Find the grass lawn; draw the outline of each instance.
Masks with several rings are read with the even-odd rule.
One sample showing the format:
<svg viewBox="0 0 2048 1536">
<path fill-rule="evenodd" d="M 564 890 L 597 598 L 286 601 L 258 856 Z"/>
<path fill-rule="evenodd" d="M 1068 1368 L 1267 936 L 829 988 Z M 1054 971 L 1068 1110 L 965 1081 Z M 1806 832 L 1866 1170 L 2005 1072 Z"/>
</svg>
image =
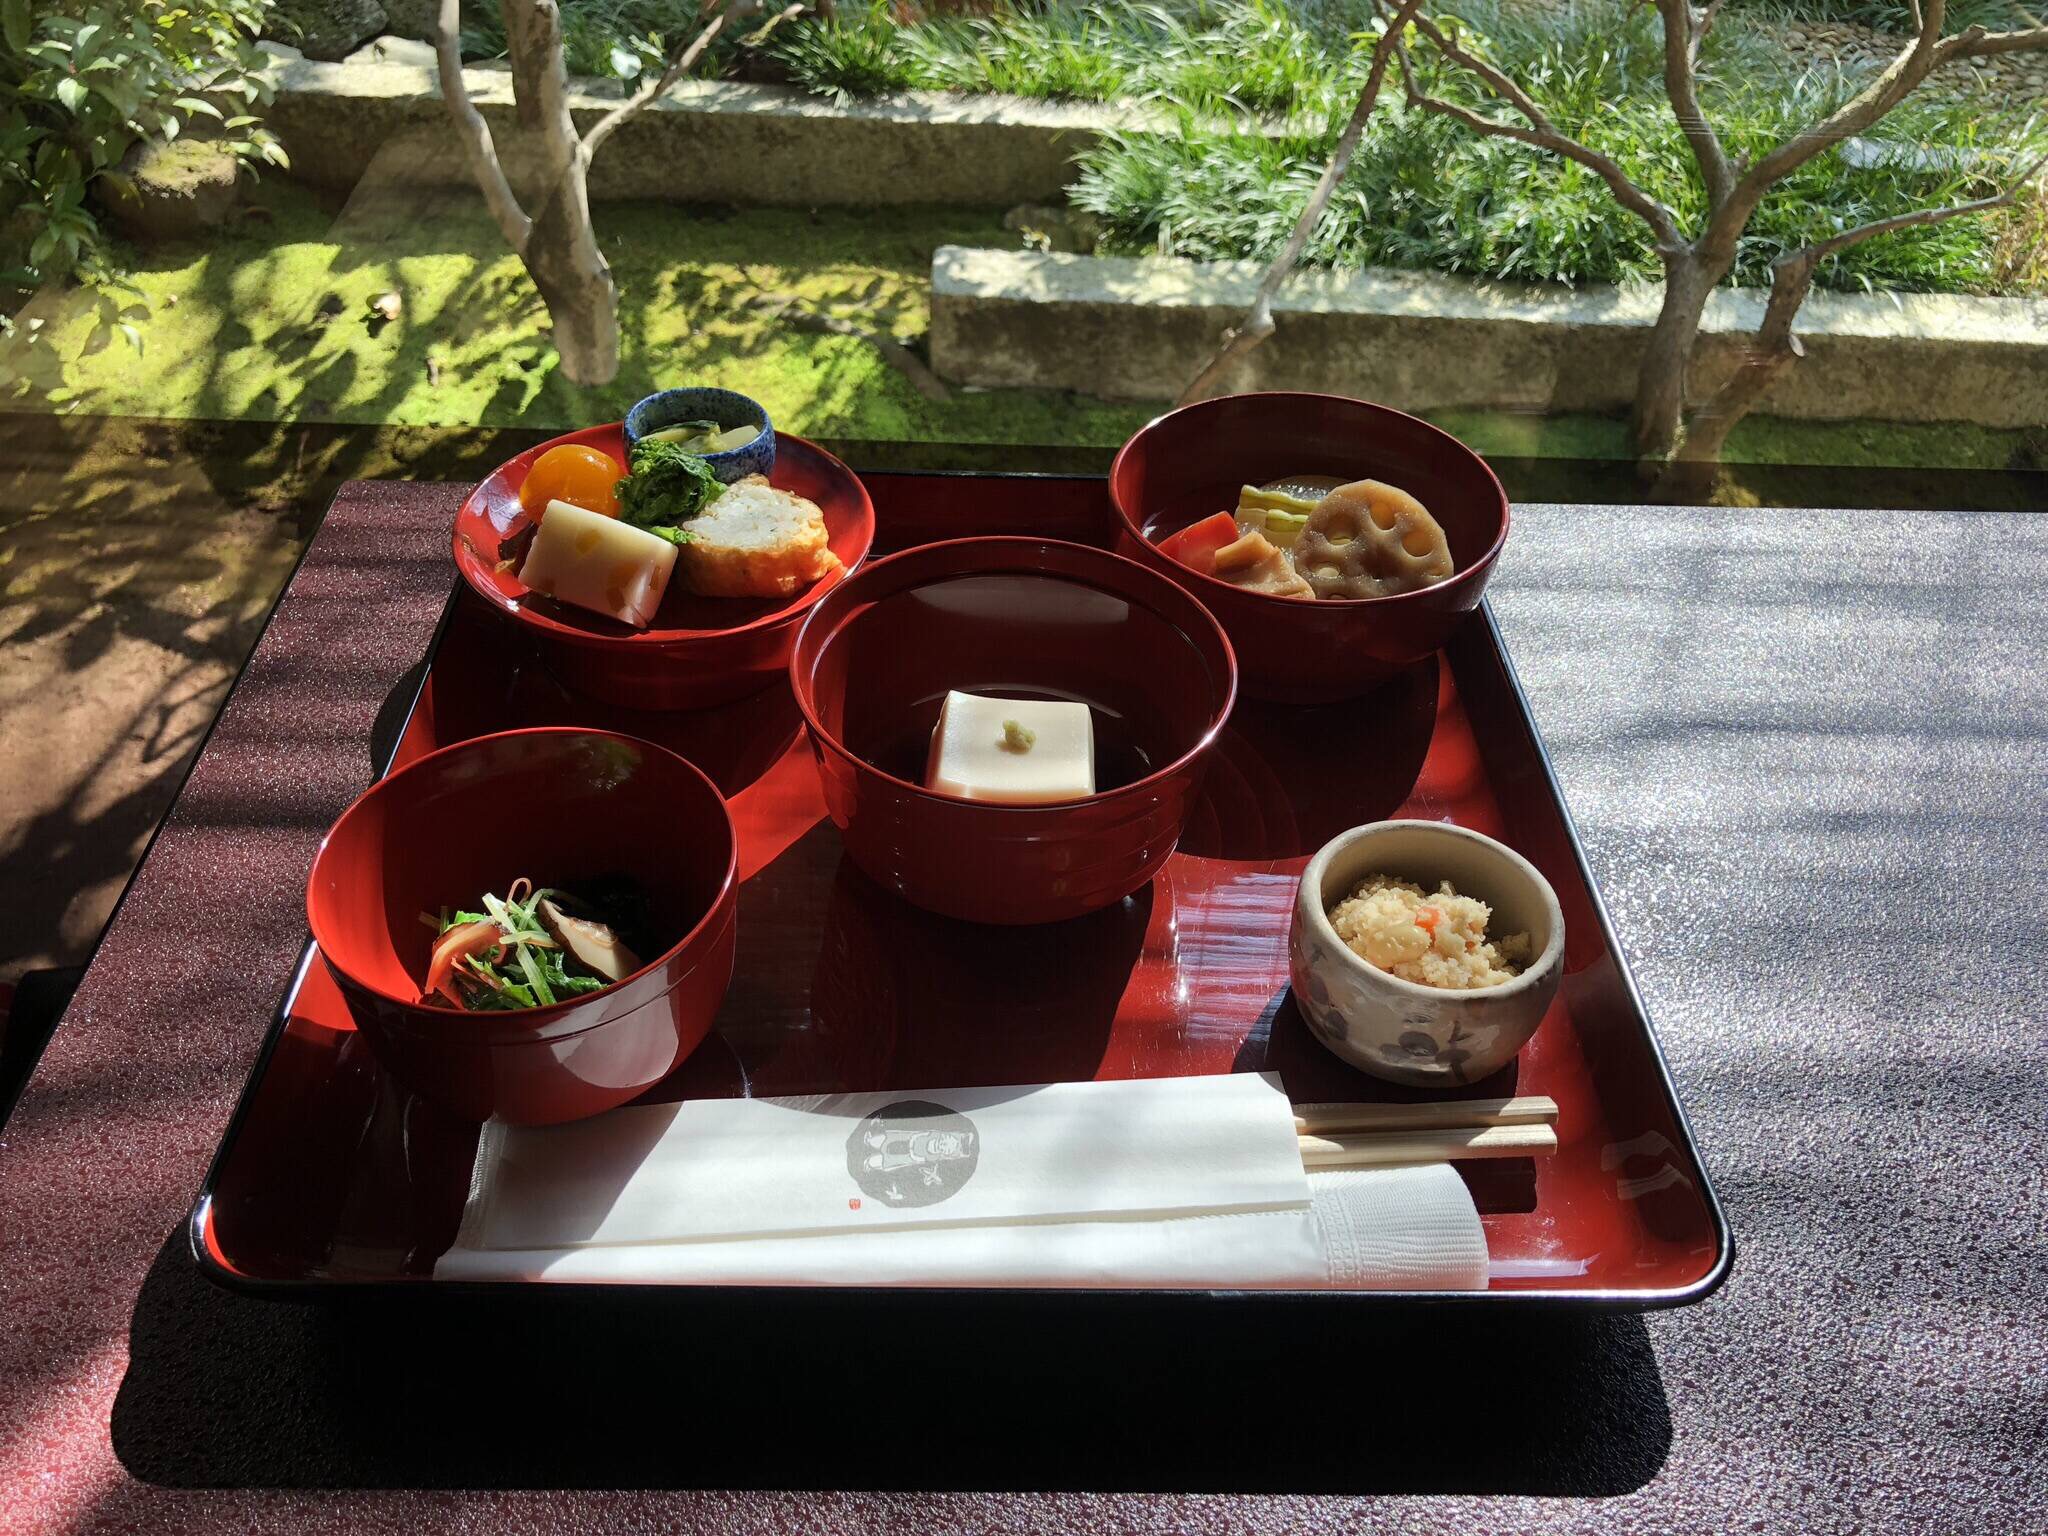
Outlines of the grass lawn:
<svg viewBox="0 0 2048 1536">
<path fill-rule="evenodd" d="M 729 386 L 760 398 L 781 427 L 808 435 L 892 440 L 1115 445 L 1152 413 L 1144 406 L 1114 406 L 1057 392 L 954 393 L 948 402 L 928 401 L 865 340 L 794 330 L 762 306 L 786 298 L 911 342 L 927 329 L 930 256 L 939 243 L 1009 243 L 994 213 L 909 209 L 849 215 L 766 209 L 736 213 L 645 204 L 600 207 L 597 223 L 620 287 L 623 365 L 613 385 L 583 391 L 559 374 L 543 306 L 478 201 L 438 193 L 358 199 L 337 213 L 287 181 L 267 177 L 242 217 L 213 239 L 133 256 L 132 277 L 148 301 L 140 354 L 116 338 L 89 350 L 92 323 L 85 313 L 48 319 L 61 377 L 48 380 L 47 402 L 104 415 L 436 425 L 565 427 L 619 417 L 633 401 L 657 388 L 691 381 Z M 402 297 L 401 317 L 386 323 L 370 301 L 393 291 Z"/>
</svg>

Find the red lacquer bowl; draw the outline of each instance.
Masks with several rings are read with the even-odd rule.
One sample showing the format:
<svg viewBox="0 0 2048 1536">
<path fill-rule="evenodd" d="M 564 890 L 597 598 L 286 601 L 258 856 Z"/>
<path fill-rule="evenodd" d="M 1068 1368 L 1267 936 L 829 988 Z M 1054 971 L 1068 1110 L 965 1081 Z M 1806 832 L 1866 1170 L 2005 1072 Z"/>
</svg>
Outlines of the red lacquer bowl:
<svg viewBox="0 0 2048 1536">
<path fill-rule="evenodd" d="M 551 447 L 573 442 L 598 448 L 619 462 L 623 476 L 625 453 L 621 426 L 615 422 L 553 439 L 504 463 L 470 493 L 456 516 L 453 555 L 467 585 L 539 643 L 549 667 L 569 687 L 605 702 L 652 710 L 705 708 L 746 696 L 778 680 L 786 666 L 797 629 L 812 605 L 865 559 L 874 537 L 874 509 L 864 485 L 839 459 L 804 439 L 778 433 L 772 484 L 816 502 L 825 517 L 831 547 L 845 569 L 786 599 L 700 597 L 675 580 L 665 594 L 652 626 L 641 631 L 580 608 L 529 592 L 511 572 L 498 572 L 498 544 L 528 523 L 517 496 L 531 463 Z"/>
<path fill-rule="evenodd" d="M 1419 419 L 1379 405 L 1342 397 L 1302 393 L 1263 393 L 1215 398 L 1171 412 L 1142 427 L 1119 451 L 1108 484 L 1120 523 L 1119 550 L 1184 585 L 1216 614 L 1236 651 L 1246 696 L 1289 703 L 1322 703 L 1359 696 L 1407 665 L 1433 654 L 1479 602 L 1508 528 L 1508 499 L 1486 461 L 1457 439 Z M 1457 572 L 1448 580 L 1414 592 L 1376 599 L 1304 601 L 1251 592 L 1193 570 L 1157 550 L 1157 541 L 1210 514 L 1235 507 L 1240 488 L 1293 473 L 1380 479 L 1411 492 L 1444 527 Z"/>
<path fill-rule="evenodd" d="M 820 768 L 828 808 L 850 856 L 869 876 L 927 910 L 976 922 L 1026 925 L 1070 918 L 1110 905 L 1145 885 L 1174 849 L 1197 794 L 1204 762 L 1233 705 L 1237 672 L 1229 643 L 1213 617 L 1181 588 L 1133 562 L 1095 548 L 1031 538 L 980 538 L 923 545 L 873 564 L 820 600 L 798 638 L 790 674 Z M 1047 806 L 989 805 L 932 793 L 921 786 L 931 734 L 947 690 L 1079 700 L 1094 708 L 1098 795 Z"/>
<path fill-rule="evenodd" d="M 475 738 L 427 755 L 377 783 L 344 813 L 321 844 L 309 880 L 307 904 L 312 935 L 357 1024 L 382 1064 L 406 1086 L 467 1118 L 547 1124 L 592 1115 L 630 1100 L 671 1073 L 705 1037 L 731 979 L 736 926 L 736 833 L 721 795 L 699 769 L 665 749 L 623 734 L 567 727 L 523 730 Z M 638 883 L 649 905 L 647 928 L 672 943 L 614 987 L 549 1007 L 493 1013 L 459 1012 L 420 1001 L 433 936 L 418 914 L 475 906 L 484 891 L 501 895 L 520 877 L 559 886 L 620 874 Z"/>
</svg>

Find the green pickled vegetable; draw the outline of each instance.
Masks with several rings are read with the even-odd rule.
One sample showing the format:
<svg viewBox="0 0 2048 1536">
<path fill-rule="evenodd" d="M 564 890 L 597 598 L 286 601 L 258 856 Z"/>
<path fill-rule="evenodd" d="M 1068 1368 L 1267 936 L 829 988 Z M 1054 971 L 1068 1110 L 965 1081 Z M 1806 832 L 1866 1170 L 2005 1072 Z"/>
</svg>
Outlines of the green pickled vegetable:
<svg viewBox="0 0 2048 1536">
<path fill-rule="evenodd" d="M 682 525 L 698 515 L 725 490 L 723 484 L 704 459 L 666 441 L 649 438 L 636 443 L 631 459 L 631 472 L 616 484 L 621 519 L 679 545 L 688 541 L 688 530 Z"/>
</svg>

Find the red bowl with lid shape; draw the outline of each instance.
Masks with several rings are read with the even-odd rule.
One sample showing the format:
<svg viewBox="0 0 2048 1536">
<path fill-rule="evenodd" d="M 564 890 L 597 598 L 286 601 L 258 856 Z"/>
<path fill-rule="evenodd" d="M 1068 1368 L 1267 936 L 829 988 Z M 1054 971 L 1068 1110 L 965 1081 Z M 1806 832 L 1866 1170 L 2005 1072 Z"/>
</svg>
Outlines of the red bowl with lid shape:
<svg viewBox="0 0 2048 1536">
<path fill-rule="evenodd" d="M 1359 696 L 1402 668 L 1434 653 L 1478 605 L 1509 527 L 1508 498 L 1486 461 L 1451 435 L 1421 420 L 1383 406 L 1339 396 L 1276 392 L 1220 397 L 1175 410 L 1143 426 L 1122 448 L 1112 464 L 1108 488 L 1120 524 L 1118 549 L 1190 590 L 1218 617 L 1236 652 L 1246 696 L 1289 703 L 1323 703 Z M 1235 509 L 1240 488 L 1298 474 L 1380 479 L 1408 491 L 1428 509 L 1445 530 L 1456 572 L 1443 582 L 1408 593 L 1369 599 L 1302 600 L 1252 592 L 1194 570 L 1158 550 L 1158 541 L 1217 511 Z"/>
<path fill-rule="evenodd" d="M 609 703 L 653 711 L 704 708 L 746 696 L 781 679 L 798 629 L 813 605 L 865 559 L 876 531 L 873 507 L 864 485 L 841 460 L 806 440 L 778 432 L 771 484 L 817 503 L 842 570 L 785 599 L 701 597 L 673 579 L 648 630 L 639 630 L 601 615 L 530 592 L 511 571 L 499 571 L 499 544 L 533 521 L 519 505 L 519 491 L 533 462 L 550 449 L 566 444 L 593 446 L 613 458 L 624 476 L 626 457 L 621 424 L 613 423 L 554 438 L 500 465 L 467 496 L 456 516 L 453 556 L 467 586 L 537 643 L 550 670 L 568 687 Z"/>
<path fill-rule="evenodd" d="M 313 937 L 357 1024 L 380 1062 L 403 1084 L 464 1118 L 547 1124 L 592 1115 L 632 1099 L 670 1074 L 706 1036 L 731 978 L 736 928 L 737 840 L 724 800 L 708 778 L 680 756 L 637 738 L 604 731 L 558 726 L 474 738 L 428 755 L 378 782 L 343 813 L 321 844 L 308 882 L 307 907 Z M 622 875 L 645 900 L 644 927 L 662 947 L 620 983 L 549 1007 L 470 1013 L 421 1001 L 433 935 L 419 914 L 476 907 L 485 891 L 501 895 L 520 877 L 557 887 Z"/>
<path fill-rule="evenodd" d="M 828 809 L 854 862 L 876 881 L 926 909 L 978 923 L 1029 924 L 1067 919 L 1110 905 L 1146 885 L 1174 849 L 1197 795 L 1205 760 L 1233 705 L 1237 673 L 1229 642 L 1212 616 L 1177 585 L 1136 563 L 1099 549 L 1058 541 L 1008 537 L 967 539 L 921 546 L 873 563 L 820 600 L 797 638 L 791 680 L 820 769 Z M 944 695 L 954 691 L 1076 700 L 1093 709 L 1097 795 L 1048 805 L 989 804 L 936 793 L 921 787 L 929 744 Z"/>
</svg>

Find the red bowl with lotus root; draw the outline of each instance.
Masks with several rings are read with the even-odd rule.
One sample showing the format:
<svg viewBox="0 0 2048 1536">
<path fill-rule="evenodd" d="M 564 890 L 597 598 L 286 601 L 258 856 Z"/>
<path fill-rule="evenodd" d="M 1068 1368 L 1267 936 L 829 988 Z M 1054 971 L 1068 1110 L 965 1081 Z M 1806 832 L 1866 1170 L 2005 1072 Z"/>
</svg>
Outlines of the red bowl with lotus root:
<svg viewBox="0 0 2048 1536">
<path fill-rule="evenodd" d="M 1237 655 L 1240 686 L 1247 697 L 1290 703 L 1326 703 L 1360 696 L 1403 668 L 1435 653 L 1478 606 L 1509 527 L 1508 501 L 1498 479 L 1480 456 L 1451 435 L 1413 416 L 1368 402 L 1332 395 L 1276 392 L 1219 397 L 1170 412 L 1142 427 L 1120 450 L 1110 471 L 1109 492 L 1119 524 L 1119 551 L 1183 586 L 1215 614 Z M 1298 476 L 1380 480 L 1414 496 L 1442 527 L 1454 567 L 1451 577 L 1406 593 L 1370 598 L 1290 598 L 1250 590 L 1193 569 L 1160 549 L 1159 542 L 1205 517 L 1236 507 L 1240 488 Z"/>
</svg>

